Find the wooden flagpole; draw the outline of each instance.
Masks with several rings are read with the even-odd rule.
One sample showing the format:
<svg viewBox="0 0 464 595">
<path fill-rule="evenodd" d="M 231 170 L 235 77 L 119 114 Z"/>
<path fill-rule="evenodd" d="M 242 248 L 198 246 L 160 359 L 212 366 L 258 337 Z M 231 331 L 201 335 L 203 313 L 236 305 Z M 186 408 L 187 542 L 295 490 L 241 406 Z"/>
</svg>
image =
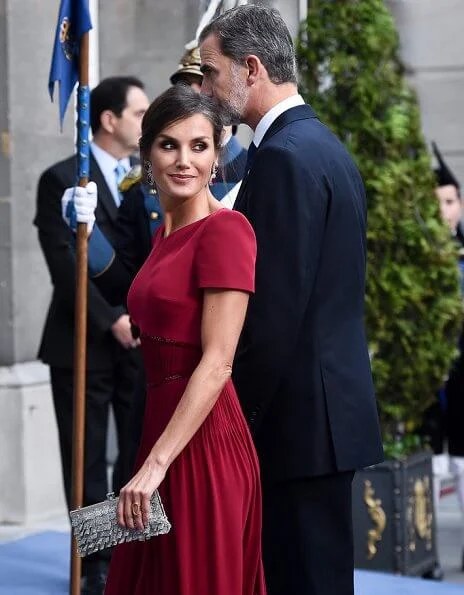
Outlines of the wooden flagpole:
<svg viewBox="0 0 464 595">
<path fill-rule="evenodd" d="M 74 365 L 73 426 L 72 496 L 72 509 L 80 508 L 83 503 L 84 481 L 85 412 L 86 398 L 86 349 L 87 325 L 87 224 L 78 222 L 76 237 L 76 289 L 75 312 Z M 80 43 L 79 88 L 88 87 L 89 83 L 89 32 L 82 35 Z M 76 538 L 72 537 L 71 556 L 71 570 L 70 591 L 71 595 L 80 595 L 81 569 L 81 560 L 78 554 Z M 81 150 L 83 145 L 87 153 L 88 164 L 88 138 L 81 138 L 82 127 L 88 130 L 88 122 L 86 126 L 78 117 L 78 124 L 79 133 L 78 160 L 80 165 L 82 157 Z M 79 178 L 79 186 L 84 187 L 88 184 L 88 175 Z M 78 103 L 78 112 L 80 117 L 81 109 Z M 82 170 L 79 164 L 80 177 Z M 85 171 L 89 172 L 86 166 Z"/>
</svg>

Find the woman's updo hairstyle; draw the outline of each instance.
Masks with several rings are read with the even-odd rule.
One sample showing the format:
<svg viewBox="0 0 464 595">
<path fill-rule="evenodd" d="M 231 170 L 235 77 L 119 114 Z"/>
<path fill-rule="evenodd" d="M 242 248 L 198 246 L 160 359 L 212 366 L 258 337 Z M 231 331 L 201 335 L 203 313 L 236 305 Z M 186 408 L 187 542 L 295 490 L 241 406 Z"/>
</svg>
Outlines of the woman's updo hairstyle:
<svg viewBox="0 0 464 595">
<path fill-rule="evenodd" d="M 174 123 L 198 114 L 202 115 L 209 120 L 213 128 L 213 137 L 216 150 L 220 150 L 221 135 L 223 128 L 223 117 L 218 103 L 213 99 L 199 93 L 187 85 L 178 83 L 164 92 L 151 103 L 142 120 L 142 133 L 139 144 L 142 161 L 148 159 L 155 139 L 165 128 Z"/>
</svg>

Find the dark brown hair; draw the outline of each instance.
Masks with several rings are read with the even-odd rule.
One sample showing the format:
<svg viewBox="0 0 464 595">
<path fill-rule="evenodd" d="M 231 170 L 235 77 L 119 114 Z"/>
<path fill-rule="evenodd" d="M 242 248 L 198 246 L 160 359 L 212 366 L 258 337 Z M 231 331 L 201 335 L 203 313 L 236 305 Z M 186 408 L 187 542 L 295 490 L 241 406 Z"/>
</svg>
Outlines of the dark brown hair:
<svg viewBox="0 0 464 595">
<path fill-rule="evenodd" d="M 142 133 L 139 144 L 142 159 L 148 159 L 154 140 L 165 128 L 174 123 L 198 114 L 203 115 L 211 124 L 213 128 L 213 136 L 215 148 L 219 152 L 223 123 L 223 119 L 220 107 L 216 101 L 195 91 L 187 85 L 178 83 L 163 93 L 153 101 L 144 115 L 142 122 Z"/>
<path fill-rule="evenodd" d="M 131 76 L 115 76 L 103 79 L 91 92 L 90 99 L 90 121 L 92 132 L 95 135 L 99 130 L 101 126 L 101 116 L 104 111 L 109 110 L 114 113 L 117 117 L 121 117 L 122 112 L 127 106 L 127 96 L 131 88 L 134 87 L 144 90 L 144 85 L 138 78 Z"/>
</svg>

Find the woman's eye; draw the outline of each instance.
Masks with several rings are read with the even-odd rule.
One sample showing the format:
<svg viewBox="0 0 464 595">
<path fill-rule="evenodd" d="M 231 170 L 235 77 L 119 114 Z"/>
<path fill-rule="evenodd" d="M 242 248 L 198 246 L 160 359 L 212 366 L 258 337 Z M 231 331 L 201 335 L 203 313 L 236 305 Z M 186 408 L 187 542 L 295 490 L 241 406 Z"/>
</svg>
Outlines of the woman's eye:
<svg viewBox="0 0 464 595">
<path fill-rule="evenodd" d="M 173 143 L 168 141 L 165 141 L 161 143 L 161 147 L 164 149 L 168 150 L 172 150 L 174 148 L 174 144 Z"/>
<path fill-rule="evenodd" d="M 200 143 L 196 143 L 193 148 L 196 151 L 203 151 L 207 148 L 207 144 L 202 142 Z"/>
</svg>

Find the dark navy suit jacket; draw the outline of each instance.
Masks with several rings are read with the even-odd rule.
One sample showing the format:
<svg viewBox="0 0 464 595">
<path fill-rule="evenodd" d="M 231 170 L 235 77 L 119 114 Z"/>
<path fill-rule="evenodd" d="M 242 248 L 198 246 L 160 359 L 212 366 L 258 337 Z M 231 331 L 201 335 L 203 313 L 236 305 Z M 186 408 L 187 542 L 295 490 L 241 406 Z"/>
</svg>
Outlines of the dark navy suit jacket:
<svg viewBox="0 0 464 595">
<path fill-rule="evenodd" d="M 77 162 L 75 155 L 52 166 L 41 175 L 37 192 L 37 210 L 34 222 L 38 229 L 39 239 L 48 267 L 53 285 L 53 295 L 44 329 L 39 355 L 40 359 L 51 366 L 69 369 L 73 367 L 74 339 L 75 261 L 75 244 L 73 234 L 62 218 L 61 199 L 64 190 L 76 184 L 77 176 Z M 121 349 L 110 331 L 112 325 L 125 311 L 121 301 L 112 304 L 108 302 L 95 284 L 90 280 L 88 287 L 88 312 L 87 367 L 90 370 L 110 369 L 113 365 L 115 349 L 117 353 Z M 95 213 L 97 224 L 111 243 L 116 239 L 115 227 L 118 210 L 111 192 L 95 159 L 91 153 L 90 160 L 90 180 L 95 181 L 99 190 L 97 207 Z"/>
<path fill-rule="evenodd" d="M 301 105 L 288 110 L 274 121 L 258 148 L 251 169 L 244 179 L 234 207 L 248 217 L 257 235 L 256 293 L 252 296 L 234 364 L 233 379 L 257 446 L 264 479 L 287 479 L 320 475 L 359 468 L 380 462 L 383 454 L 364 323 L 366 252 L 366 197 L 361 177 L 347 150 L 331 131 L 319 121 L 310 105 Z"/>
</svg>

